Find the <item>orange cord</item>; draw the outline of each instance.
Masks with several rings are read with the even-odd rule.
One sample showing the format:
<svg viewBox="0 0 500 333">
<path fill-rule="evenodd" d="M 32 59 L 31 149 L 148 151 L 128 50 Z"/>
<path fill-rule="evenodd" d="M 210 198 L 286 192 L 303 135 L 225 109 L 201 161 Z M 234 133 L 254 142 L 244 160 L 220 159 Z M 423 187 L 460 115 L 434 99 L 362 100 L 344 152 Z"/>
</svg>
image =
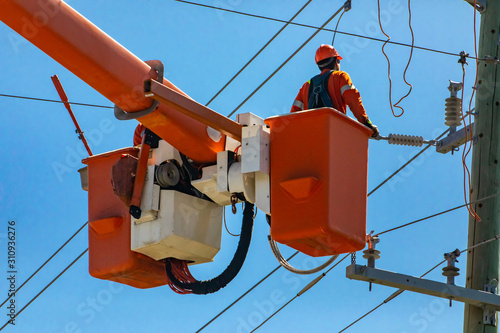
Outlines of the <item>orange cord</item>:
<svg viewBox="0 0 500 333">
<path fill-rule="evenodd" d="M 474 14 L 474 47 L 476 62 L 476 66 L 475 81 L 474 86 L 469 103 L 469 111 L 466 118 L 463 113 L 463 99 L 465 86 L 465 67 L 462 63 L 463 74 L 462 83 L 463 88 L 462 91 L 462 107 L 461 114 L 464 121 L 465 133 L 466 138 L 462 154 L 462 161 L 464 172 L 464 197 L 467 209 L 469 213 L 472 217 L 478 221 L 482 221 L 480 217 L 470 205 L 470 190 L 468 194 L 467 187 L 469 190 L 471 187 L 471 178 L 470 171 L 467 165 L 466 160 L 472 148 L 472 131 L 470 131 L 470 136 L 466 126 L 471 126 L 472 120 L 471 114 L 472 106 L 472 102 L 475 94 L 475 90 L 477 85 L 479 62 L 478 60 L 477 49 L 476 22 L 476 0 L 474 0 L 474 8 L 473 6 Z M 468 125 L 466 122 L 467 119 Z M 471 142 L 469 145 L 469 141 Z"/>
<path fill-rule="evenodd" d="M 377 0 L 378 10 L 378 15 L 379 25 L 382 32 L 388 39 L 386 40 L 382 46 L 382 52 L 386 59 L 388 64 L 388 70 L 389 90 L 389 99 L 391 110 L 393 114 L 395 117 L 399 117 L 403 115 L 403 113 L 399 114 L 401 115 L 396 115 L 393 108 L 392 101 L 392 86 L 391 73 L 390 75 L 391 70 L 391 66 L 389 58 L 385 52 L 384 48 L 391 38 L 388 34 L 386 34 L 382 26 L 380 13 L 381 15 L 380 4 L 380 0 Z"/>
<path fill-rule="evenodd" d="M 411 34 L 412 39 L 410 55 L 405 69 L 403 75 L 403 79 L 406 84 L 410 87 L 408 93 L 402 97 L 401 98 L 398 102 L 394 104 L 394 107 L 400 108 L 402 112 L 401 115 L 404 113 L 404 109 L 398 105 L 400 102 L 410 95 L 411 92 L 413 87 L 406 79 L 406 74 L 412 59 L 413 52 L 414 46 L 414 33 L 411 24 L 411 9 L 410 0 L 408 0 L 409 21 L 409 27 Z"/>
<path fill-rule="evenodd" d="M 409 22 L 409 26 L 412 38 L 412 42 L 410 55 L 406 66 L 403 75 L 403 80 L 410 88 L 407 94 L 402 97 L 398 102 L 393 105 L 392 100 L 392 88 L 391 69 L 391 65 L 390 60 L 384 49 L 385 49 L 386 44 L 390 41 L 391 37 L 384 31 L 381 21 L 381 17 L 380 0 L 377 0 L 378 10 L 378 19 L 380 28 L 383 34 L 388 38 L 382 46 L 382 52 L 387 60 L 388 66 L 389 93 L 389 100 L 392 114 L 396 117 L 401 117 L 404 113 L 404 108 L 398 105 L 400 102 L 410 95 L 413 87 L 406 79 L 406 74 L 412 59 L 413 52 L 414 46 L 414 33 L 411 24 L 411 5 L 410 0 L 408 0 Z M 401 109 L 401 114 L 396 115 L 394 111 L 394 107 Z"/>
</svg>

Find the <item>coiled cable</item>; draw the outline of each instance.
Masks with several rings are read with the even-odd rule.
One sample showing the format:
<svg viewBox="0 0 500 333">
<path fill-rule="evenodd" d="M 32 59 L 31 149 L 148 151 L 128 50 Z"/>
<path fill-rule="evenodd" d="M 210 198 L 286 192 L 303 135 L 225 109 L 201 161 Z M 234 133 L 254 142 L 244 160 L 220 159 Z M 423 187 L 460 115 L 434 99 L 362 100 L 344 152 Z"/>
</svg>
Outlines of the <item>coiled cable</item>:
<svg viewBox="0 0 500 333">
<path fill-rule="evenodd" d="M 315 273 L 320 271 L 327 267 L 331 264 L 337 259 L 338 255 L 334 255 L 324 263 L 315 268 L 308 270 L 301 270 L 291 266 L 288 262 L 282 255 L 278 248 L 277 244 L 269 234 L 268 236 L 268 240 L 273 253 L 277 260 L 279 261 L 280 265 L 289 271 L 297 274 L 306 275 Z"/>
</svg>

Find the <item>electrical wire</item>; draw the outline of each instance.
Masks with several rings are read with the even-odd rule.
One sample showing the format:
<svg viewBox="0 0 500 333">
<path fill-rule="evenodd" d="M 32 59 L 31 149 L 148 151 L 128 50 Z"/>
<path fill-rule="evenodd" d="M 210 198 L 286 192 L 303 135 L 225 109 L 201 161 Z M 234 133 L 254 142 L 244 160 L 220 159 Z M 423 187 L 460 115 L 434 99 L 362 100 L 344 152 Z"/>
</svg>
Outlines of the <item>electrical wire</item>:
<svg viewBox="0 0 500 333">
<path fill-rule="evenodd" d="M 343 5 L 319 28 L 295 51 L 267 78 L 246 98 L 226 117 L 230 117 L 238 110 L 256 93 L 277 73 L 305 46 L 329 23 L 344 9 L 344 5 Z"/>
<path fill-rule="evenodd" d="M 74 238 L 88 223 L 89 222 L 85 222 L 69 239 L 42 264 L 34 273 L 17 288 L 14 293 L 10 296 L 1 304 L 0 303 L 0 308 L 11 298 L 29 281 L 49 262 Z"/>
<path fill-rule="evenodd" d="M 224 313 L 238 302 L 249 293 L 268 278 L 273 274 L 279 269 L 283 266 L 279 265 L 277 267 L 270 272 L 264 277 L 255 284 L 239 297 L 234 301 L 215 316 L 203 326 L 194 333 L 199 333 Z M 287 260 L 288 261 L 295 257 L 299 252 L 300 251 L 296 251 L 295 253 L 290 256 Z"/>
<path fill-rule="evenodd" d="M 333 36 L 331 45 L 334 46 L 335 37 L 336 37 L 338 27 L 341 20 L 343 16 L 346 12 L 345 7 L 344 10 L 340 16 L 338 20 L 336 25 L 334 34 Z"/>
<path fill-rule="evenodd" d="M 350 256 L 350 253 L 346 255 L 339 261 L 334 265 L 314 279 L 300 291 L 291 299 L 272 314 L 250 332 L 251 333 L 255 332 L 255 331 L 261 327 L 268 321 L 283 309 L 287 306 L 294 300 L 306 292 L 311 288 L 325 276 L 334 268 L 338 265 L 349 256 Z"/>
<path fill-rule="evenodd" d="M 465 123 L 465 118 L 463 112 L 463 106 L 464 88 L 462 88 L 461 95 L 461 115 L 464 120 L 465 136 L 465 140 L 464 147 L 462 153 L 463 180 L 464 198 L 468 212 L 471 216 L 478 221 L 481 221 L 481 219 L 474 210 L 468 203 L 470 199 L 470 193 L 468 196 L 468 191 L 471 187 L 471 178 L 469 168 L 468 169 L 466 158 L 473 144 L 470 144 L 467 150 L 468 141 L 472 139 L 472 131 L 470 131 L 471 138 L 467 137 L 469 132 L 467 129 L 467 126 L 471 126 L 471 116 L 470 105 L 468 115 L 469 120 L 469 124 Z M 462 69 L 463 73 L 462 80 L 462 87 L 464 87 L 465 81 L 465 75 L 466 73 L 465 68 L 465 64 L 462 63 Z M 477 81 L 477 75 L 476 78 Z"/>
<path fill-rule="evenodd" d="M 387 298 L 381 303 L 354 321 L 350 324 L 339 331 L 339 333 L 343 332 L 370 314 L 374 312 L 374 311 L 395 298 L 404 292 L 404 289 L 399 289 Z M 460 251 L 461 254 L 475 248 L 486 244 L 496 240 L 500 239 L 500 235 L 496 235 L 496 236 L 492 238 L 479 243 Z M 434 266 L 426 272 L 419 277 L 422 278 L 437 268 L 445 262 L 446 262 L 446 258 Z"/>
<path fill-rule="evenodd" d="M 294 16 L 287 21 L 285 25 L 281 27 L 281 28 L 250 60 L 226 83 L 205 105 L 206 106 L 212 103 L 212 101 L 216 98 L 235 80 L 257 57 L 259 55 L 266 49 L 277 36 L 282 33 L 298 15 L 310 4 L 312 0 L 308 0 L 299 10 Z"/>
<path fill-rule="evenodd" d="M 414 34 L 411 23 L 411 17 L 412 17 L 410 0 L 408 0 L 409 24 L 408 22 L 412 40 L 410 54 L 408 61 L 408 62 L 403 73 L 403 79 L 405 83 L 405 84 L 409 86 L 409 90 L 406 95 L 403 96 L 399 101 L 394 104 L 394 107 L 401 109 L 403 115 L 404 109 L 397 105 L 410 95 L 411 92 L 413 87 L 412 84 L 409 83 L 406 78 L 406 74 L 412 59 L 414 46 Z"/>
<path fill-rule="evenodd" d="M 223 210 L 223 218 L 224 226 L 229 235 L 236 237 L 238 237 L 242 234 L 234 234 L 230 232 L 227 226 L 225 210 L 226 207 L 224 205 Z"/>
<path fill-rule="evenodd" d="M 473 202 L 468 203 L 457 206 L 438 213 L 433 214 L 423 218 L 395 227 L 375 234 L 374 236 L 378 236 L 389 232 L 403 228 L 428 219 L 442 215 L 461 208 L 480 202 L 485 201 L 492 198 L 497 196 L 500 195 L 500 193 L 497 193 L 492 195 L 476 200 Z"/>
<path fill-rule="evenodd" d="M 59 103 L 64 104 L 65 102 L 58 100 L 47 99 L 31 97 L 14 95 L 4 94 L 0 94 L 0 97 L 4 97 L 21 99 L 38 101 L 55 103 Z M 113 109 L 113 107 L 111 106 L 107 106 L 91 104 L 86 103 L 72 102 L 68 102 L 69 104 L 81 106 L 91 107 L 100 108 L 104 108 Z"/>
<path fill-rule="evenodd" d="M 227 9 L 223 8 L 199 3 L 183 0 L 173 0 L 181 3 L 193 5 L 217 10 L 229 12 L 235 14 L 247 16 L 256 18 L 278 22 L 283 23 L 287 23 L 287 21 L 285 20 L 273 18 L 261 15 L 252 14 L 234 10 Z M 361 38 L 384 43 L 386 42 L 386 40 L 368 36 L 352 33 L 341 31 L 336 31 L 332 29 L 322 28 L 323 31 L 332 32 L 337 32 L 337 33 L 353 37 Z M 452 52 L 445 51 L 424 47 L 414 45 L 412 48 L 456 57 L 460 55 Z M 320 27 L 301 23 L 291 22 L 291 25 L 313 29 L 319 29 Z M 386 43 L 390 44 L 408 47 L 412 47 L 412 45 L 399 42 L 389 41 Z M 466 57 L 473 59 L 470 55 Z"/>
<path fill-rule="evenodd" d="M 382 46 L 381 50 L 387 61 L 388 69 L 389 92 L 389 99 L 391 111 L 394 116 L 395 117 L 399 117 L 403 115 L 404 114 L 404 110 L 398 115 L 395 114 L 392 102 L 392 89 L 391 68 L 391 63 L 389 58 L 384 49 L 387 44 L 390 40 L 391 38 L 384 30 L 381 21 L 381 15 L 380 0 L 377 0 L 378 12 L 378 20 L 381 31 L 387 38 L 387 39 Z"/>
<path fill-rule="evenodd" d="M 16 318 L 32 303 L 46 290 L 61 276 L 74 264 L 88 251 L 88 247 L 62 271 L 45 287 L 35 296 L 20 310 L 16 313 L 14 317 L 13 317 L 5 324 L 0 328 L 1 332 L 10 322 Z"/>
<path fill-rule="evenodd" d="M 467 204 L 470 200 L 471 176 L 466 160 L 472 148 L 472 131 L 470 131 L 470 137 L 469 135 L 469 131 L 467 130 L 467 126 L 471 126 L 472 122 L 472 102 L 475 94 L 475 90 L 477 86 L 478 76 L 479 62 L 480 61 L 476 60 L 476 64 L 475 81 L 471 96 L 469 103 L 469 110 L 467 118 L 468 124 L 466 123 L 465 118 L 463 114 L 463 100 L 465 85 L 465 65 L 466 64 L 462 63 L 463 78 L 462 79 L 462 87 L 463 87 L 461 95 L 462 96 L 461 103 L 462 103 L 461 112 L 462 118 L 464 119 L 465 135 L 465 140 L 464 147 L 462 153 L 462 160 L 464 176 L 464 199 Z M 473 6 L 474 14 L 473 24 L 474 26 L 473 30 L 474 36 L 474 46 L 475 56 L 477 60 L 477 44 L 476 21 L 476 0 L 474 0 L 474 8 Z M 478 221 L 482 221 L 479 216 L 471 206 L 467 205 L 468 212 L 472 217 Z"/>
</svg>

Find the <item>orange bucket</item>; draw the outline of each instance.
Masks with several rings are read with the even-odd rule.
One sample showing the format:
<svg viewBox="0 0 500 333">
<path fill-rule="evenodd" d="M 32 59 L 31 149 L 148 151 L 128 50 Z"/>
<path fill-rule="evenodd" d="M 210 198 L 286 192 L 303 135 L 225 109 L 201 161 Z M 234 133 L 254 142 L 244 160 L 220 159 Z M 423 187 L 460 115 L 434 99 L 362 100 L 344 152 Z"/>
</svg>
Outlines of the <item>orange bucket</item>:
<svg viewBox="0 0 500 333">
<path fill-rule="evenodd" d="M 93 156 L 81 161 L 88 166 L 88 190 L 89 212 L 89 271 L 91 275 L 97 278 L 114 281 L 139 288 L 149 288 L 164 285 L 168 283 L 163 263 L 136 252 L 131 251 L 131 218 L 128 207 L 114 194 L 111 181 L 111 171 L 114 164 L 124 155 L 129 154 L 137 158 L 139 152 L 138 148 L 126 148 Z"/>
<path fill-rule="evenodd" d="M 367 174 L 368 140 L 373 131 L 358 122 L 331 108 L 324 108 L 281 115 L 266 119 L 265 123 L 270 126 L 270 134 L 271 228 L 271 235 L 273 239 L 311 256 L 323 256 L 351 252 L 363 249 L 365 245 L 366 227 Z"/>
</svg>

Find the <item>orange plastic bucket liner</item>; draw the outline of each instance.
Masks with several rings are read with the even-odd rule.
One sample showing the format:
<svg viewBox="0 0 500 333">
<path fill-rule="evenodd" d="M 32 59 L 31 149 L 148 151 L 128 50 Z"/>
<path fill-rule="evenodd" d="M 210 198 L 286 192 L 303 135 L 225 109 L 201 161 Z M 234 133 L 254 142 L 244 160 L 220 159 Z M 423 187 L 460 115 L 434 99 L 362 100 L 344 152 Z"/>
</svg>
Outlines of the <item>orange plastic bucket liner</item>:
<svg viewBox="0 0 500 333">
<path fill-rule="evenodd" d="M 91 275 L 97 278 L 118 282 L 139 288 L 149 288 L 164 285 L 168 283 L 163 263 L 138 253 L 131 251 L 131 219 L 128 208 L 113 192 L 111 181 L 111 168 L 125 153 L 137 157 L 139 149 L 135 148 L 125 148 L 119 150 L 92 156 L 82 161 L 88 165 L 89 233 L 89 271 Z"/>
<path fill-rule="evenodd" d="M 361 250 L 365 247 L 366 225 L 368 138 L 373 132 L 360 123 L 333 109 L 324 108 L 281 115 L 266 119 L 265 123 L 270 126 L 271 132 L 270 157 L 271 161 L 271 236 L 277 241 L 311 256 L 324 256 Z"/>
</svg>

